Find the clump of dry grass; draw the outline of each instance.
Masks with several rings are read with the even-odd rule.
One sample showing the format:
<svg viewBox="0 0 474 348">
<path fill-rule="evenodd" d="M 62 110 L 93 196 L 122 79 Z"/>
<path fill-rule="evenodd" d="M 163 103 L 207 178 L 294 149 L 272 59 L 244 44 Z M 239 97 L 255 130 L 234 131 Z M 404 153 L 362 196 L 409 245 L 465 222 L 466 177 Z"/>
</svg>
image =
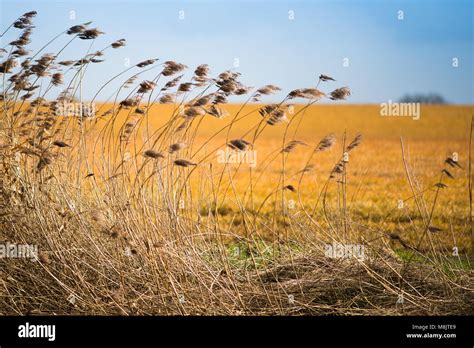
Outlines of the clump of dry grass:
<svg viewBox="0 0 474 348">
<path fill-rule="evenodd" d="M 312 207 L 302 199 L 301 192 L 307 191 L 305 177 L 314 167 L 314 157 L 335 147 L 336 136 L 331 133 L 313 145 L 296 139 L 299 122 L 308 107 L 322 98 L 341 100 L 351 95 L 347 86 L 326 94 L 315 87 L 293 90 L 280 103 L 265 105 L 245 115 L 241 109 L 206 142 L 197 144 L 196 134 L 210 116 L 220 119 L 229 114 L 224 107 L 229 97 L 249 94 L 248 101 L 257 101 L 281 89 L 271 84 L 254 90 L 242 84 L 236 72 L 226 71 L 213 78 L 207 64 L 198 65 L 189 82 L 182 82 L 187 65 L 165 60 L 160 73 L 150 76 L 159 59 L 148 59 L 120 72 L 99 88 L 93 100 L 114 80 L 125 79 L 115 92 L 111 109 L 95 112 L 105 124 L 87 118 L 82 111 L 70 118 L 59 110 L 62 104 L 83 106 L 79 88 L 90 64 L 101 64 L 109 48 L 118 49 L 126 45 L 125 39 L 114 41 L 102 50 L 72 59 L 63 59 L 61 50 L 55 54 L 42 53 L 46 46 L 32 56 L 25 47 L 31 42 L 35 11 L 20 16 L 4 34 L 14 27 L 23 31 L 10 45 L 10 51 L 3 50 L 0 71 L 2 80 L 0 134 L 0 220 L 1 240 L 12 243 L 37 245 L 40 253 L 35 261 L 24 259 L 0 259 L 0 314 L 260 314 L 473 314 L 472 272 L 450 268 L 436 246 L 436 232 L 431 224 L 436 198 L 430 213 L 414 187 L 414 194 L 425 219 L 423 228 L 413 231 L 421 236 L 417 247 L 408 245 L 400 235 L 377 232 L 374 239 L 351 220 L 347 199 L 347 172 L 350 164 L 346 154 L 359 151 L 363 138 L 358 134 L 347 146 L 343 137 L 343 155 L 329 174 L 321 192 L 323 216 L 316 215 L 320 200 Z M 217 150 L 227 146 L 241 155 L 258 149 L 267 126 L 285 128 L 281 145 L 270 155 L 259 162 L 259 173 L 249 169 L 249 186 L 242 192 L 235 186 L 243 164 L 215 163 Z M 323 251 L 329 243 L 355 243 L 365 246 L 367 253 L 364 260 L 327 257 Z M 280 178 L 264 199 L 257 198 L 253 192 L 269 165 L 281 158 Z M 53 40 L 65 35 L 73 36 L 65 47 L 77 40 L 97 40 L 104 32 L 85 23 L 70 28 Z M 174 106 L 164 125 L 156 129 L 150 128 L 151 106 L 157 102 Z M 310 152 L 303 169 L 294 173 L 286 166 L 288 158 L 308 145 Z M 263 117 L 237 138 L 230 137 L 232 126 L 256 113 Z M 455 176 L 448 170 L 461 169 L 455 160 L 448 158 L 436 191 L 447 188 L 442 178 Z M 397 256 L 389 245 L 388 240 L 396 241 L 412 252 L 408 261 Z M 308 101 L 296 113 L 288 114 L 289 101 L 298 98 Z M 290 214 L 286 207 L 286 194 L 298 200 L 298 214 Z M 212 139 L 221 133 L 226 134 L 224 142 L 216 149 L 208 150 Z M 331 205 L 327 188 L 337 186 L 336 204 Z M 335 81 L 332 77 L 320 74 L 318 83 Z M 224 200 L 230 196 L 237 208 L 226 207 Z M 196 175 L 200 184 L 197 189 L 190 182 Z M 51 90 L 57 91 L 57 97 L 51 101 Z M 231 216 L 231 224 L 224 220 L 223 216 Z M 396 304 L 402 294 L 406 302 Z M 293 136 L 289 129 L 295 125 Z"/>
<path fill-rule="evenodd" d="M 328 315 L 440 315 L 445 314 L 458 315 L 472 313 L 474 297 L 472 292 L 467 292 L 460 288 L 454 288 L 450 290 L 452 296 L 447 297 L 442 285 L 448 280 L 440 270 L 431 266 L 423 265 L 412 271 L 402 280 L 400 277 L 404 264 L 391 255 L 375 255 L 365 262 L 359 262 L 352 260 L 337 260 L 313 254 L 296 259 L 290 264 L 279 264 L 257 275 L 263 284 L 259 295 L 250 299 L 256 313 L 293 315 L 297 314 Z M 277 311 L 268 306 L 268 296 L 282 304 L 282 308 Z M 472 274 L 463 274 L 463 281 L 467 284 L 472 281 Z M 405 287 L 401 292 L 399 286 L 400 282 L 404 283 Z M 292 295 L 292 301 L 288 301 L 288 295 Z"/>
</svg>

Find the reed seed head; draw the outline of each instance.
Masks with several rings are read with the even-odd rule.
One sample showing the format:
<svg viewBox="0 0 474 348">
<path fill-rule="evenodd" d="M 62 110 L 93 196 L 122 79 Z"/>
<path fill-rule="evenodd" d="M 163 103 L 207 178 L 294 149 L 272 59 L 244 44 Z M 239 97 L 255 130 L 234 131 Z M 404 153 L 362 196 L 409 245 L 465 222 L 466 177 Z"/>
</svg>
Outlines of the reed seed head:
<svg viewBox="0 0 474 348">
<path fill-rule="evenodd" d="M 178 166 L 184 167 L 195 166 L 197 165 L 197 163 L 189 161 L 190 160 L 182 159 L 178 159 L 174 161 L 174 164 Z"/>
<path fill-rule="evenodd" d="M 247 151 L 250 146 L 252 146 L 252 144 L 244 139 L 233 139 L 232 141 L 231 139 L 227 145 L 234 150 L 241 151 Z"/>
<path fill-rule="evenodd" d="M 343 100 L 347 98 L 347 97 L 351 95 L 351 92 L 349 88 L 347 87 L 342 87 L 335 90 L 330 93 L 330 99 L 333 100 Z"/>
<path fill-rule="evenodd" d="M 145 157 L 147 157 L 155 159 L 164 158 L 165 156 L 161 153 L 152 149 L 149 149 L 144 152 Z"/>
</svg>

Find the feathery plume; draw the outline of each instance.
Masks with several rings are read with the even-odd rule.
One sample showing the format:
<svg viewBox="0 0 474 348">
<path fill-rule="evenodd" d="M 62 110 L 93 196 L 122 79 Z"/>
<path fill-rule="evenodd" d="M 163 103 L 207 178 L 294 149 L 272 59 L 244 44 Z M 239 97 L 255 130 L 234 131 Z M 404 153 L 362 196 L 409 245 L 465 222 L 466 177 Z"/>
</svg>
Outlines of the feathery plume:
<svg viewBox="0 0 474 348">
<path fill-rule="evenodd" d="M 174 103 L 175 101 L 175 95 L 170 93 L 171 94 L 164 94 L 164 95 L 160 97 L 159 101 L 163 104 L 167 104 Z"/>
<path fill-rule="evenodd" d="M 247 151 L 249 146 L 251 146 L 253 145 L 249 142 L 243 139 L 233 139 L 232 141 L 231 139 L 227 145 L 234 150 L 241 151 Z"/>
<path fill-rule="evenodd" d="M 433 226 L 429 226 L 428 229 L 428 231 L 434 233 L 443 231 L 441 230 L 443 229 Z"/>
<path fill-rule="evenodd" d="M 163 90 L 167 90 L 167 89 L 175 87 L 179 82 L 183 76 L 184 75 L 180 75 L 169 81 L 168 81 L 162 89 Z"/>
<path fill-rule="evenodd" d="M 319 76 L 319 80 L 327 82 L 325 81 L 336 81 L 335 79 L 329 76 L 322 74 Z"/>
<path fill-rule="evenodd" d="M 198 164 L 185 159 L 178 159 L 174 161 L 174 164 L 178 166 L 184 167 L 195 166 Z"/>
<path fill-rule="evenodd" d="M 183 70 L 189 67 L 186 66 L 186 65 L 174 62 L 175 61 L 167 61 L 163 63 L 164 67 L 164 68 L 162 71 L 162 75 L 165 76 L 170 76 L 182 71 Z"/>
<path fill-rule="evenodd" d="M 262 95 L 269 95 L 281 90 L 282 89 L 274 85 L 266 85 L 257 90 L 257 94 L 258 93 Z"/>
<path fill-rule="evenodd" d="M 279 109 L 276 110 L 271 113 L 271 114 L 270 118 L 266 121 L 268 125 L 273 125 L 284 122 L 288 121 L 286 114 L 283 110 Z"/>
<path fill-rule="evenodd" d="M 189 107 L 191 108 L 187 108 L 184 112 L 184 116 L 187 118 L 194 118 L 198 116 L 202 116 L 205 115 L 206 111 L 204 108 L 200 107 Z"/>
<path fill-rule="evenodd" d="M 320 152 L 325 151 L 332 147 L 335 143 L 336 142 L 336 138 L 334 134 L 330 133 L 332 134 L 327 135 L 322 139 L 321 140 L 316 147 L 315 150 L 316 151 Z"/>
<path fill-rule="evenodd" d="M 187 148 L 187 144 L 183 142 L 179 142 L 181 143 L 175 143 L 171 145 L 170 145 L 169 149 L 169 153 L 171 154 L 180 150 L 183 149 Z"/>
<path fill-rule="evenodd" d="M 362 141 L 362 135 L 358 133 L 351 143 L 347 146 L 346 151 L 350 152 L 352 150 L 359 146 Z"/>
<path fill-rule="evenodd" d="M 83 32 L 87 29 L 87 25 L 89 24 L 82 24 L 80 25 L 76 25 L 69 28 L 67 32 L 68 35 L 77 34 L 79 34 Z"/>
<path fill-rule="evenodd" d="M 212 105 L 205 111 L 209 114 L 215 117 L 220 119 L 225 117 L 229 114 L 228 111 L 225 110 L 214 105 Z"/>
<path fill-rule="evenodd" d="M 145 93 L 149 92 L 155 88 L 156 84 L 155 82 L 149 81 L 148 82 L 147 80 L 140 83 L 140 87 L 137 92 L 138 93 Z"/>
<path fill-rule="evenodd" d="M 457 161 L 456 162 L 453 158 L 449 157 L 445 160 L 445 163 L 452 167 L 457 167 L 461 169 L 462 169 L 462 168 Z"/>
<path fill-rule="evenodd" d="M 449 186 L 443 183 L 439 182 L 439 183 L 434 184 L 434 186 L 441 189 L 443 188 L 447 188 Z"/>
<path fill-rule="evenodd" d="M 321 98 L 321 97 L 325 96 L 325 94 L 317 89 L 315 88 L 306 88 L 302 89 L 298 89 L 291 91 L 288 95 L 288 99 L 301 98 L 308 99 L 312 100 Z"/>
<path fill-rule="evenodd" d="M 188 82 L 180 84 L 178 88 L 178 92 L 189 92 L 191 89 L 193 85 L 192 83 Z"/>
<path fill-rule="evenodd" d="M 123 39 L 120 39 L 112 43 L 111 46 L 112 48 L 117 49 L 117 48 L 122 47 L 126 45 L 126 40 L 122 38 Z"/>
<path fill-rule="evenodd" d="M 81 32 L 78 36 L 79 38 L 83 40 L 88 40 L 95 39 L 100 35 L 105 33 L 103 32 L 101 32 L 98 28 L 94 28 L 92 29 L 87 29 Z"/>
<path fill-rule="evenodd" d="M 343 100 L 347 98 L 347 97 L 351 95 L 350 89 L 347 87 L 342 87 L 335 90 L 330 93 L 330 99 L 333 100 Z"/>
<path fill-rule="evenodd" d="M 57 140 L 53 142 L 53 146 L 54 145 L 61 148 L 68 147 L 70 147 L 70 145 L 62 141 L 58 140 Z"/>
<path fill-rule="evenodd" d="M 446 174 L 449 178 L 454 179 L 454 177 L 447 169 L 443 169 L 442 172 L 442 173 Z"/>
<path fill-rule="evenodd" d="M 297 140 L 292 140 L 283 148 L 281 152 L 285 152 L 288 153 L 292 151 L 298 145 L 308 146 L 307 145 L 307 144 L 301 141 Z"/>
<path fill-rule="evenodd" d="M 149 65 L 153 64 L 159 59 L 149 59 L 144 61 L 143 61 L 135 65 L 138 66 L 136 67 L 142 68 Z"/>
<path fill-rule="evenodd" d="M 161 153 L 152 149 L 149 149 L 144 152 L 145 157 L 147 157 L 155 159 L 164 158 L 164 155 Z"/>
<path fill-rule="evenodd" d="M 64 77 L 62 73 L 54 73 L 52 76 L 52 78 L 51 83 L 55 86 L 57 86 L 63 84 L 63 77 Z"/>
</svg>

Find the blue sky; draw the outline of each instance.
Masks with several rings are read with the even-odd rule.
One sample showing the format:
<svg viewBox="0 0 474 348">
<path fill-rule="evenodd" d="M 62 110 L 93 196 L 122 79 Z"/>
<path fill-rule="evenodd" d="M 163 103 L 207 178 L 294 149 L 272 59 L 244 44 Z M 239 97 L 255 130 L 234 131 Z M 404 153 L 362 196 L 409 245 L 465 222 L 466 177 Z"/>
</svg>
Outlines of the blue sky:
<svg viewBox="0 0 474 348">
<path fill-rule="evenodd" d="M 406 93 L 439 93 L 452 103 L 474 104 L 474 43 L 474 1 L 446 0 L 390 1 L 386 0 L 290 1 L 239 0 L 235 1 L 202 0 L 198 1 L 126 0 L 83 0 L 79 1 L 25 0 L 0 0 L 0 25 L 2 29 L 24 12 L 32 10 L 38 11 L 31 50 L 37 49 L 58 33 L 70 26 L 93 20 L 92 27 L 96 26 L 107 33 L 94 42 L 93 50 L 101 49 L 110 42 L 123 37 L 127 39 L 127 47 L 107 52 L 106 62 L 89 68 L 84 84 L 85 97 L 93 96 L 100 84 L 124 68 L 125 59 L 130 59 L 131 65 L 151 57 L 182 62 L 190 67 L 189 76 L 196 65 L 208 63 L 214 75 L 233 67 L 238 58 L 242 83 L 257 87 L 270 83 L 278 85 L 286 92 L 296 88 L 314 86 L 320 73 L 333 76 L 338 82 L 320 86 L 326 91 L 348 85 L 354 93 L 348 101 L 356 103 L 379 103 L 398 99 Z M 89 49 L 90 41 L 79 41 L 64 51 L 60 59 L 78 59 Z M 54 52 L 70 38 L 63 37 L 52 45 L 46 52 Z M 13 39 L 13 30 L 1 40 L 2 48 Z M 459 66 L 453 68 L 453 58 L 458 58 Z M 98 99 L 105 99 L 110 96 L 103 92 Z M 398 19 L 399 11 L 403 11 L 403 20 Z M 184 11 L 184 19 L 180 19 L 180 11 Z M 76 18 L 69 18 L 73 10 Z M 289 19 L 291 10 L 295 19 Z M 272 99 L 283 96 L 283 92 Z"/>
</svg>

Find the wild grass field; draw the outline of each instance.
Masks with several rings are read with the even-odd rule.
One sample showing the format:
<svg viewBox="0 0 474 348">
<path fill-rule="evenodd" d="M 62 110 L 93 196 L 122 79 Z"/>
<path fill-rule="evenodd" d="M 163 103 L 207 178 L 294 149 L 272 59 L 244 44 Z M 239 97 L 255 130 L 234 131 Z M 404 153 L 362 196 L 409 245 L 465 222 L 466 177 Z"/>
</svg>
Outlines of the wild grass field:
<svg viewBox="0 0 474 348">
<path fill-rule="evenodd" d="M 420 118 L 381 116 L 379 105 L 350 105 L 350 89 L 322 74 L 313 86 L 290 91 L 281 102 L 264 103 L 279 87 L 270 85 L 252 89 L 242 84 L 236 71 L 226 71 L 213 78 L 207 64 L 191 69 L 180 63 L 152 59 L 141 62 L 110 78 L 123 82 L 117 91 L 110 88 L 108 83 L 97 87 L 98 93 L 105 90 L 115 98 L 101 102 L 81 99 L 82 81 L 90 64 L 106 64 L 101 57 L 126 44 L 119 39 L 100 51 L 76 58 L 44 53 L 46 47 L 32 56 L 23 48 L 31 40 L 34 11 L 21 16 L 11 28 L 21 29 L 20 35 L 3 54 L 0 70 L 2 85 L 0 143 L 0 239 L 5 243 L 37 246 L 35 258 L 0 257 L 0 314 L 100 314 L 142 315 L 153 314 L 262 315 L 311 314 L 362 315 L 372 314 L 395 315 L 473 314 L 474 310 L 471 173 L 472 120 L 474 106 L 422 105 Z M 75 26 L 56 37 L 67 36 L 69 46 L 76 40 L 95 40 L 102 32 L 86 24 Z M 230 104 L 227 98 L 246 95 L 248 103 Z M 76 109 L 89 103 L 94 106 L 92 117 Z M 159 68 L 150 79 L 140 79 L 151 68 Z"/>
<path fill-rule="evenodd" d="M 218 150 L 225 151 L 228 139 L 240 138 L 259 123 L 261 116 L 256 112 L 265 106 L 261 104 L 240 105 L 230 104 L 224 108 L 231 115 L 249 115 L 237 122 L 232 122 L 232 116 L 220 119 L 205 115 L 200 126 L 191 127 L 195 141 L 190 147 L 176 136 L 175 143 L 186 145 L 180 152 L 202 163 L 196 174 L 188 178 L 194 202 L 192 208 L 205 218 L 212 207 L 217 208 L 222 221 L 230 224 L 234 232 L 245 233 L 243 218 L 239 213 L 239 205 L 244 204 L 247 209 L 261 209 L 261 213 L 271 214 L 275 209 L 275 199 L 280 199 L 275 193 L 281 185 L 281 150 L 290 142 L 296 140 L 304 142 L 285 156 L 286 182 L 295 186 L 295 192 L 288 191 L 284 198 L 288 212 L 299 213 L 302 205 L 322 215 L 319 195 L 329 174 L 342 155 L 342 138 L 363 134 L 362 150 L 352 156 L 346 182 L 349 212 L 355 223 L 366 225 L 365 236 L 381 232 L 401 232 L 408 241 L 415 242 L 417 236 L 409 232 L 414 222 L 421 219 L 407 176 L 401 148 L 401 139 L 405 147 L 405 160 L 414 177 L 419 195 L 431 202 L 435 195 L 440 172 L 444 167 L 446 158 L 456 156 L 462 168 L 456 171 L 456 177 L 446 181 L 450 188 L 437 198 L 439 203 L 433 216 L 433 223 L 448 233 L 439 233 L 440 247 L 451 249 L 455 246 L 465 254 L 469 249 L 471 236 L 468 172 L 465 168 L 468 164 L 470 125 L 474 107 L 464 106 L 423 105 L 421 119 L 380 116 L 380 105 L 312 105 L 300 114 L 289 127 L 267 128 L 253 145 L 254 155 L 235 159 L 235 163 L 222 163 Z M 143 117 L 126 112 L 119 113 L 115 120 L 114 138 L 119 140 L 121 128 L 127 123 L 142 119 L 129 144 L 123 151 L 126 157 L 139 157 L 150 142 L 150 133 L 166 125 L 168 115 L 173 114 L 180 106 L 159 104 L 149 107 L 147 116 Z M 309 158 L 318 140 L 329 134 L 340 134 L 332 150 L 322 153 L 315 159 Z M 94 120 L 89 139 L 98 138 L 108 123 L 106 119 Z M 327 188 L 328 206 L 335 204 L 337 184 Z M 220 181 L 223 188 L 216 202 L 208 196 Z M 89 152 L 91 163 L 98 153 L 104 153 L 108 150 L 97 145 Z M 274 222 L 277 229 L 283 229 L 285 219 L 279 218 Z M 113 104 L 100 104 L 98 110 L 111 110 Z M 301 171 L 308 166 L 312 167 L 299 183 Z M 276 237 L 271 233 L 263 232 L 261 237 L 270 240 Z M 305 106 L 294 105 L 292 111 L 297 114 Z M 291 135 L 286 144 L 282 142 L 286 132 Z M 209 166 L 215 168 L 215 175 L 209 175 Z M 228 135 L 225 129 L 232 123 L 231 130 Z M 87 168 L 83 168 L 82 174 L 87 173 Z M 224 167 L 227 172 L 221 177 Z M 187 208 L 182 203 L 180 210 Z M 73 138 L 74 130 L 68 138 Z"/>
</svg>

